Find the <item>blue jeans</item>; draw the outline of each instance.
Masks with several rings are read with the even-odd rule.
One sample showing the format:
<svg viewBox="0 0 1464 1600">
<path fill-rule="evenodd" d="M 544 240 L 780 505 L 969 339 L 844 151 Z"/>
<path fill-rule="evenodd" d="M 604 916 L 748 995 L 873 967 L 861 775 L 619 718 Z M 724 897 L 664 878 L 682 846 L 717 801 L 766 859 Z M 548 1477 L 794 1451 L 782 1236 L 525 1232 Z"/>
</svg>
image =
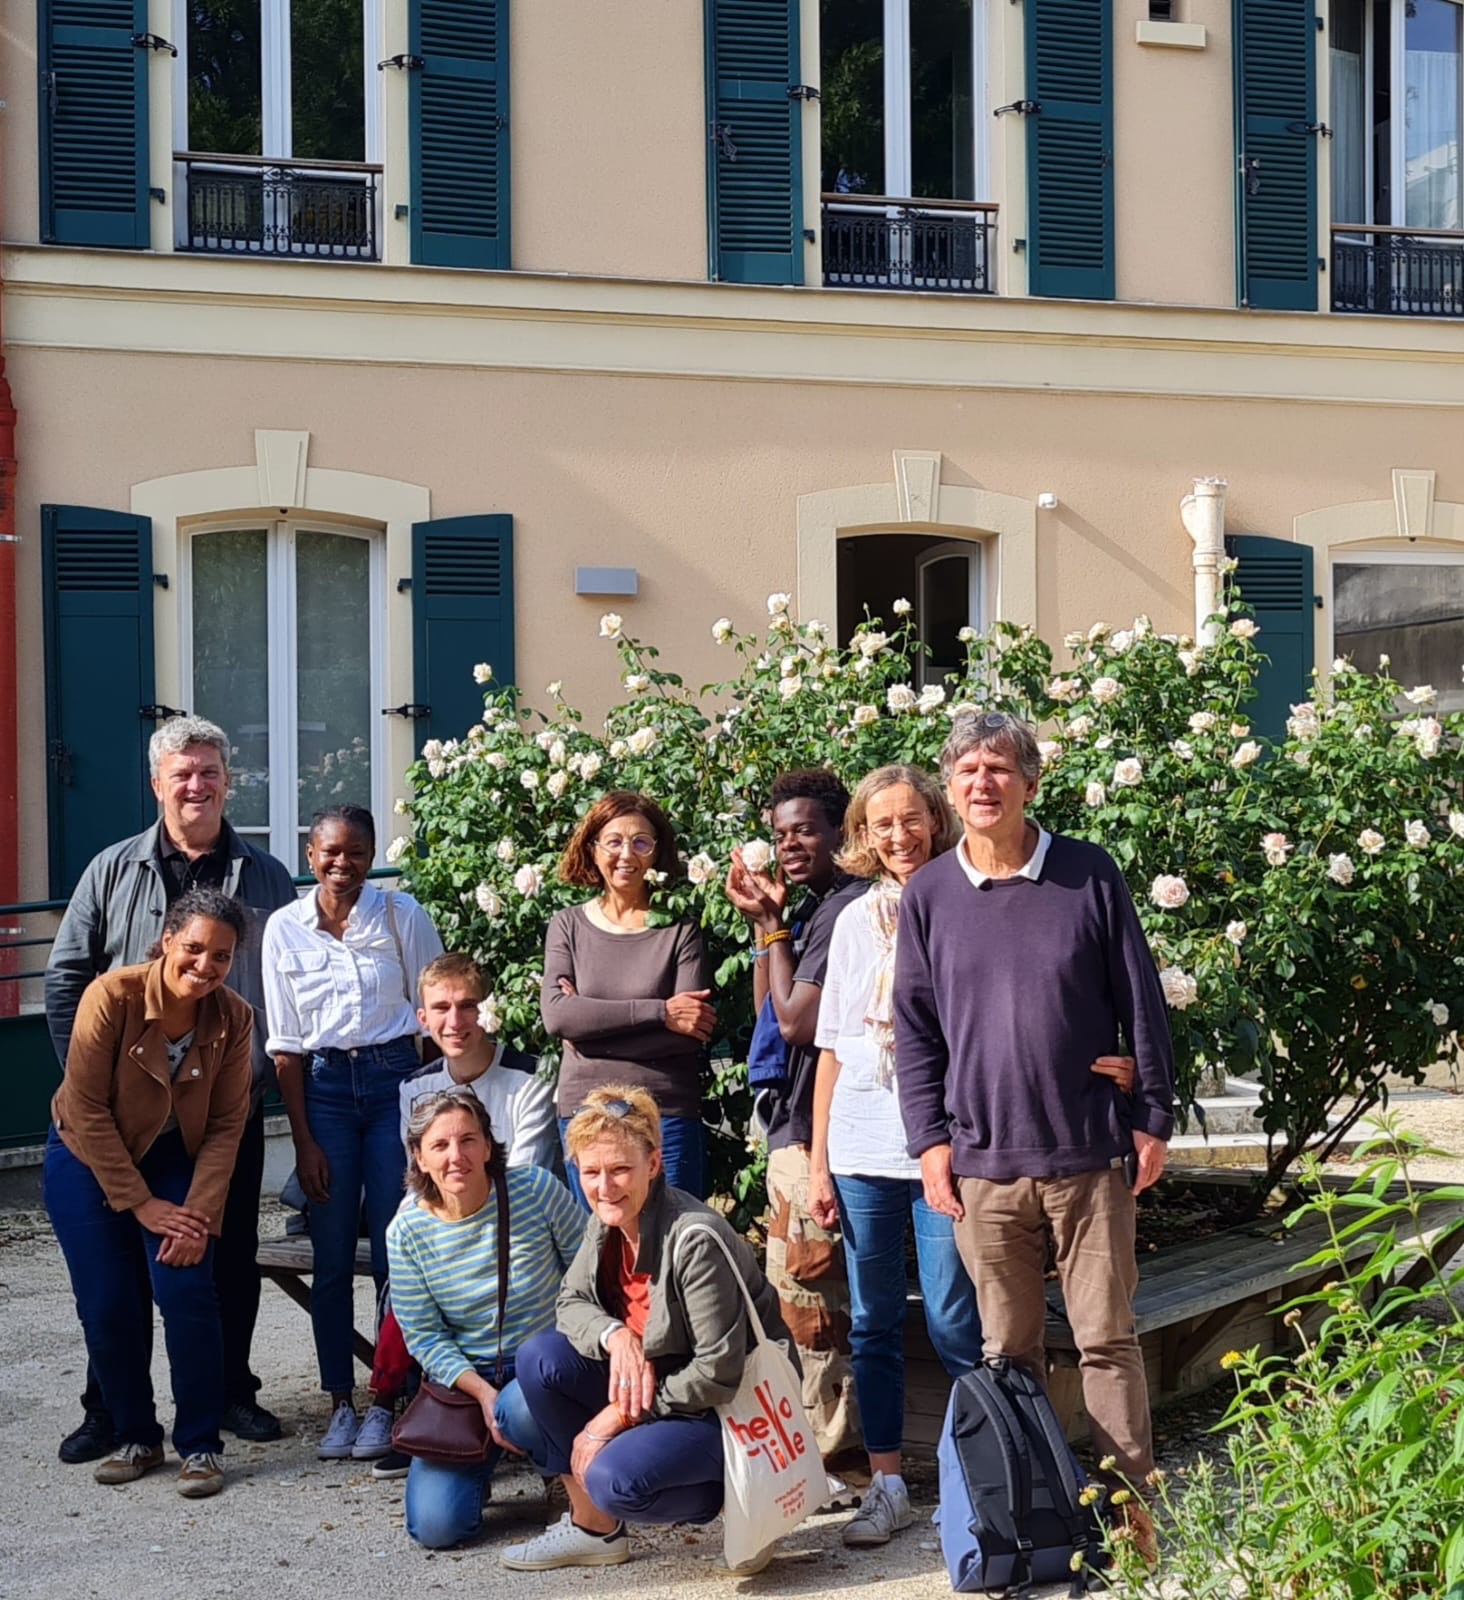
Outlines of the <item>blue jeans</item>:
<svg viewBox="0 0 1464 1600">
<path fill-rule="evenodd" d="M 720 1513 L 723 1501 L 723 1453 L 720 1421 L 713 1411 L 651 1419 L 618 1435 L 597 1454 L 586 1473 L 585 1488 L 598 1509 L 623 1521 L 642 1523 L 710 1522 Z M 610 1363 L 581 1356 L 558 1330 L 546 1330 L 527 1339 L 516 1355 L 518 1383 L 545 1447 L 541 1471 L 567 1474 L 575 1436 L 606 1404 Z"/>
<path fill-rule="evenodd" d="M 147 1287 L 139 1270 L 139 1257 L 144 1258 L 152 1297 L 162 1314 L 175 1411 L 173 1442 L 180 1455 L 223 1450 L 218 1424 L 224 1401 L 223 1347 L 217 1296 L 213 1279 L 213 1241 L 198 1266 L 176 1268 L 157 1261 L 162 1238 L 146 1230 L 129 1212 L 112 1211 L 92 1171 L 64 1145 L 52 1127 L 42 1166 L 44 1201 L 67 1265 L 91 1365 L 120 1441 L 152 1447 L 162 1444 L 163 1432 L 156 1415 L 150 1369 L 152 1319 Z M 176 1130 L 160 1136 L 137 1165 L 153 1196 L 177 1204 L 185 1203 L 195 1165 Z"/>
<path fill-rule="evenodd" d="M 705 1126 L 700 1118 L 663 1116 L 661 1120 L 663 1166 L 668 1184 L 702 1200 L 706 1199 L 707 1189 Z M 580 1186 L 576 1164 L 569 1158 L 565 1136 L 571 1118 L 559 1117 L 558 1124 L 561 1144 L 565 1157 L 565 1174 L 571 1194 L 586 1213 L 592 1210 Z"/>
<path fill-rule="evenodd" d="M 446 1549 L 474 1537 L 480 1529 L 484 1489 L 503 1453 L 496 1445 L 482 1463 L 469 1466 L 449 1466 L 414 1458 L 409 1469 L 405 1492 L 405 1517 L 408 1534 L 414 1541 L 429 1549 Z M 494 1417 L 501 1432 L 522 1450 L 534 1467 L 547 1475 L 549 1469 L 544 1464 L 547 1448 L 516 1382 L 510 1381 L 501 1389 Z M 493 1368 L 479 1367 L 479 1374 L 492 1382 Z M 506 1372 L 512 1373 L 512 1363 L 505 1363 Z"/>
<path fill-rule="evenodd" d="M 353 1320 L 354 1266 L 364 1189 L 373 1276 L 379 1293 L 387 1278 L 385 1231 L 402 1200 L 406 1157 L 400 1136 L 399 1084 L 421 1069 L 414 1038 L 403 1037 L 385 1044 L 349 1050 L 331 1049 L 311 1053 L 305 1077 L 305 1105 L 309 1130 L 329 1164 L 329 1201 L 309 1204 L 310 1231 L 314 1254 L 311 1312 L 322 1389 L 347 1393 L 353 1387 Z"/>
<path fill-rule="evenodd" d="M 957 1251 L 952 1220 L 927 1206 L 919 1180 L 834 1176 L 850 1289 L 852 1367 L 867 1451 L 877 1454 L 902 1448 L 904 1409 L 903 1336 L 907 1297 L 904 1247 L 908 1223 L 913 1219 L 919 1277 L 928 1331 L 937 1355 L 952 1378 L 974 1368 L 982 1360 L 982 1336 L 974 1289 Z"/>
</svg>

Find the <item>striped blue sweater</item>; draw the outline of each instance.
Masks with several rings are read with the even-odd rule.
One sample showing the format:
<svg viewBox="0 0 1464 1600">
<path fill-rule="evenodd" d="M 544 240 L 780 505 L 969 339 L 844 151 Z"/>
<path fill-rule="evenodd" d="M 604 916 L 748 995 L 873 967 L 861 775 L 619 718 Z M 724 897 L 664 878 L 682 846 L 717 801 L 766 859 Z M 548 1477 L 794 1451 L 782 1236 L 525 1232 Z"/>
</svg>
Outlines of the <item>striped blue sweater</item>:
<svg viewBox="0 0 1464 1600">
<path fill-rule="evenodd" d="M 410 1352 L 434 1381 L 451 1387 L 467 1369 L 492 1364 L 498 1352 L 498 1226 L 496 1201 L 493 1197 L 475 1215 L 458 1222 L 442 1221 L 420 1204 L 404 1207 L 388 1226 L 387 1239 L 392 1305 Z M 562 1183 L 544 1168 L 524 1166 L 507 1169 L 510 1222 L 509 1286 L 502 1339 L 503 1356 L 511 1359 L 526 1337 L 553 1325 L 559 1285 L 583 1238 L 586 1220 Z"/>
</svg>

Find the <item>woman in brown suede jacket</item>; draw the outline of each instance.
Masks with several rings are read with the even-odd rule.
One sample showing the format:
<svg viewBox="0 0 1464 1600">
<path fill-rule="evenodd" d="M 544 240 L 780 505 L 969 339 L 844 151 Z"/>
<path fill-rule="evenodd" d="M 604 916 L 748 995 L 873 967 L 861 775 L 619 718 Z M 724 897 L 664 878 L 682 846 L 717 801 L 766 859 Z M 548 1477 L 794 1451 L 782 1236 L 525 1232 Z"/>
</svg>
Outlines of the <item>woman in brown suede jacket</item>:
<svg viewBox="0 0 1464 1600">
<path fill-rule="evenodd" d="M 224 984 L 246 924 L 239 904 L 214 889 L 184 893 L 168 908 L 157 959 L 106 973 L 88 985 L 77 1011 L 62 1085 L 55 1096 L 44 1166 L 44 1199 L 67 1263 L 90 1358 L 121 1443 L 94 1471 L 102 1484 L 128 1483 L 164 1462 L 149 1373 L 151 1310 L 143 1283 L 143 1265 L 163 1318 L 175 1406 L 174 1442 L 182 1461 L 178 1492 L 192 1498 L 218 1493 L 223 1481 L 219 1419 L 223 1403 L 222 1344 L 210 1258 L 250 1101 L 252 1010 Z"/>
</svg>

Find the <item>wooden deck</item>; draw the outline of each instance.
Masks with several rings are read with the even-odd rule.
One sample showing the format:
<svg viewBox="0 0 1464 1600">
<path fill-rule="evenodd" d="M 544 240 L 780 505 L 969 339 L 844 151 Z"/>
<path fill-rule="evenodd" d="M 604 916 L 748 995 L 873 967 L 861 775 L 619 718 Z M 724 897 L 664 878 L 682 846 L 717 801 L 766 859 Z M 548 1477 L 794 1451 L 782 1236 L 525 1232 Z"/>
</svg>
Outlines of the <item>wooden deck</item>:
<svg viewBox="0 0 1464 1600">
<path fill-rule="evenodd" d="M 311 1292 L 303 1279 L 314 1274 L 313 1243 L 307 1234 L 265 1240 L 261 1240 L 257 1260 L 262 1276 L 275 1284 L 308 1314 L 311 1306 Z M 374 1364 L 375 1344 L 353 1329 L 353 1349 L 356 1357 L 369 1371 Z M 370 1245 L 362 1239 L 357 1245 L 355 1260 L 355 1276 L 371 1276 Z"/>
</svg>

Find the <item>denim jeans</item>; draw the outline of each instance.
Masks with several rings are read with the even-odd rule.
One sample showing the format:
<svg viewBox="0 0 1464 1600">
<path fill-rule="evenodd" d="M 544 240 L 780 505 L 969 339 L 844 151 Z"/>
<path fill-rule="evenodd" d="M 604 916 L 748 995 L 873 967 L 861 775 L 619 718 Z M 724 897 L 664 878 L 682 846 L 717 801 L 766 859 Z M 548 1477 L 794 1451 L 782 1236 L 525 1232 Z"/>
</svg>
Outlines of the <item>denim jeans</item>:
<svg viewBox="0 0 1464 1600">
<path fill-rule="evenodd" d="M 310 1231 L 314 1254 L 311 1312 L 322 1389 L 336 1393 L 353 1387 L 353 1325 L 354 1263 L 364 1189 L 373 1276 L 379 1293 L 388 1275 L 384 1232 L 402 1200 L 406 1157 L 400 1136 L 400 1084 L 421 1069 L 414 1038 L 403 1037 L 383 1045 L 318 1051 L 309 1057 L 304 1088 L 308 1126 L 329 1164 L 329 1201 L 309 1205 Z"/>
<path fill-rule="evenodd" d="M 897 1451 L 902 1447 L 904 1410 L 903 1334 L 906 1309 L 905 1239 L 908 1225 L 913 1219 L 919 1277 L 928 1331 L 937 1355 L 952 1378 L 974 1368 L 982 1360 L 982 1335 L 974 1289 L 956 1247 L 952 1220 L 926 1206 L 920 1181 L 836 1175 L 833 1179 L 841 1218 L 850 1291 L 852 1365 L 866 1448 L 871 1453 Z"/>
<path fill-rule="evenodd" d="M 152 1308 L 138 1269 L 139 1255 L 145 1260 L 151 1295 L 162 1314 L 175 1411 L 173 1441 L 180 1456 L 222 1450 L 218 1423 L 224 1402 L 223 1352 L 218 1303 L 213 1277 L 213 1241 L 198 1266 L 176 1268 L 157 1261 L 162 1238 L 146 1230 L 128 1211 L 112 1211 L 92 1171 L 67 1148 L 52 1127 L 44 1155 L 43 1198 L 68 1268 L 91 1366 L 121 1442 L 152 1446 L 163 1443 L 150 1374 Z M 195 1165 L 176 1130 L 161 1135 L 137 1165 L 153 1196 L 177 1204 L 185 1203 Z"/>
<path fill-rule="evenodd" d="M 414 1458 L 409 1469 L 405 1492 L 405 1522 L 410 1538 L 427 1549 L 445 1549 L 470 1539 L 479 1532 L 485 1487 L 504 1452 L 494 1445 L 484 1462 L 469 1466 L 450 1466 Z M 535 1468 L 547 1475 L 547 1448 L 516 1382 L 508 1381 L 501 1390 L 494 1414 L 499 1430 L 521 1450 Z M 479 1367 L 479 1374 L 492 1382 L 493 1367 Z M 511 1374 L 513 1364 L 505 1362 L 505 1370 Z"/>
<path fill-rule="evenodd" d="M 704 1201 L 707 1193 L 706 1153 L 706 1131 L 700 1117 L 662 1116 L 662 1158 L 668 1184 Z M 570 1159 L 565 1139 L 570 1117 L 559 1117 L 558 1124 L 561 1144 L 565 1157 L 565 1174 L 571 1194 L 586 1213 L 592 1210 L 580 1186 L 576 1164 Z"/>
</svg>

